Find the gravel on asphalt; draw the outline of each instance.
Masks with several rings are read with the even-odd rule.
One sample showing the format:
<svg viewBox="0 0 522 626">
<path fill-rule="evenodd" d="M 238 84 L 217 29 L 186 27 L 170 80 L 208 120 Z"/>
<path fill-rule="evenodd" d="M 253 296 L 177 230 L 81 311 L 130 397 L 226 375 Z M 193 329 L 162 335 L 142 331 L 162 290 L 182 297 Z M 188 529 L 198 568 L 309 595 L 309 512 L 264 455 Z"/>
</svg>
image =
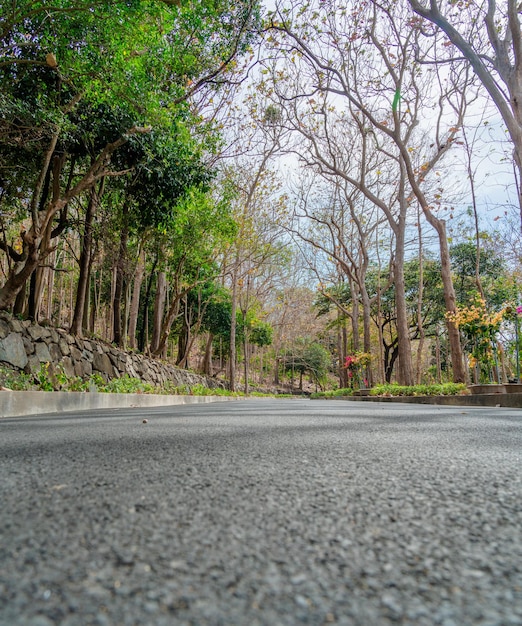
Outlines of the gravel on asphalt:
<svg viewBox="0 0 522 626">
<path fill-rule="evenodd" d="M 522 410 L 512 409 L 478 409 L 297 400 L 270 400 L 206 405 L 102 411 L 95 413 L 0 420 L 0 625 L 10 626 L 292 625 L 296 624 L 490 626 L 522 625 Z"/>
</svg>

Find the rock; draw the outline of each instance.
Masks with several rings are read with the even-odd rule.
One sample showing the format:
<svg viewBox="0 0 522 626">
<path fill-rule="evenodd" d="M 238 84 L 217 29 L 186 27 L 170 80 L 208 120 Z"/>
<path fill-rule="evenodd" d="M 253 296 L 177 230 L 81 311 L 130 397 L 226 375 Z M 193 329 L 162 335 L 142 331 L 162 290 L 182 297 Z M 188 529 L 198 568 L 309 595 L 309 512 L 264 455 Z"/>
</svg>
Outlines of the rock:
<svg viewBox="0 0 522 626">
<path fill-rule="evenodd" d="M 40 361 L 36 355 L 30 355 L 24 369 L 25 373 L 29 374 L 33 376 L 37 376 L 40 371 L 41 365 Z"/>
<path fill-rule="evenodd" d="M 20 320 L 13 318 L 10 321 L 10 329 L 16 333 L 23 333 L 24 331 L 24 326 Z"/>
<path fill-rule="evenodd" d="M 0 339 L 2 339 L 6 337 L 9 333 L 10 332 L 10 328 L 8 322 L 4 319 L 0 318 Z"/>
<path fill-rule="evenodd" d="M 20 334 L 12 332 L 4 338 L 0 340 L 0 360 L 8 363 L 22 370 L 27 364 L 28 360 L 24 344 Z"/>
<path fill-rule="evenodd" d="M 93 359 L 93 354 L 92 352 L 85 349 L 82 352 L 82 360 L 92 363 Z"/>
<path fill-rule="evenodd" d="M 51 358 L 53 362 L 58 363 L 62 358 L 62 353 L 59 347 L 56 343 L 50 343 L 48 347 Z"/>
<path fill-rule="evenodd" d="M 113 376 L 113 367 L 111 362 L 107 354 L 103 353 L 101 354 L 97 353 L 93 355 L 93 370 L 106 374 L 108 376 Z"/>
<path fill-rule="evenodd" d="M 90 377 L 93 371 L 92 364 L 87 361 L 83 360 L 81 361 L 77 361 L 74 366 L 74 371 L 75 375 L 83 379 Z"/>
<path fill-rule="evenodd" d="M 50 335 L 50 341 L 56 344 L 58 343 L 60 339 L 60 335 L 58 333 L 56 329 L 52 328 L 49 329 Z"/>
<path fill-rule="evenodd" d="M 34 341 L 38 341 L 44 338 L 50 338 L 50 332 L 48 328 L 35 324 L 36 325 L 29 326 L 27 330 L 30 336 Z"/>
<path fill-rule="evenodd" d="M 68 342 L 67 342 L 65 338 L 61 338 L 58 343 L 62 355 L 66 356 L 70 354 L 70 346 Z"/>
<path fill-rule="evenodd" d="M 24 336 L 22 337 L 24 345 L 24 346 L 26 353 L 28 356 L 35 353 L 33 352 L 35 351 L 34 342 L 28 337 Z"/>
<path fill-rule="evenodd" d="M 71 355 L 73 360 L 79 362 L 77 361 L 81 361 L 82 357 L 82 353 L 80 349 L 78 349 L 75 345 L 71 345 L 70 348 Z"/>
<path fill-rule="evenodd" d="M 65 330 L 52 328 L 13 318 L 9 315 L 0 312 L 0 361 L 18 371 L 23 370 L 35 376 L 39 374 L 42 363 L 50 363 L 49 372 L 54 372 L 59 364 L 69 378 L 78 376 L 85 380 L 92 375 L 93 371 L 100 373 L 105 381 L 125 375 L 158 385 L 171 381 L 178 386 L 184 385 L 205 384 L 210 387 L 222 386 L 217 381 L 203 377 L 136 353 L 128 353 L 107 343 L 90 338 L 87 340 L 74 337 Z"/>
<path fill-rule="evenodd" d="M 65 356 L 61 361 L 62 366 L 65 373 L 70 378 L 76 375 L 74 365 L 71 358 L 69 356 Z"/>
<path fill-rule="evenodd" d="M 41 363 L 49 362 L 53 362 L 53 358 L 52 358 L 49 350 L 46 344 L 42 342 L 35 343 L 35 354 L 38 359 Z"/>
</svg>

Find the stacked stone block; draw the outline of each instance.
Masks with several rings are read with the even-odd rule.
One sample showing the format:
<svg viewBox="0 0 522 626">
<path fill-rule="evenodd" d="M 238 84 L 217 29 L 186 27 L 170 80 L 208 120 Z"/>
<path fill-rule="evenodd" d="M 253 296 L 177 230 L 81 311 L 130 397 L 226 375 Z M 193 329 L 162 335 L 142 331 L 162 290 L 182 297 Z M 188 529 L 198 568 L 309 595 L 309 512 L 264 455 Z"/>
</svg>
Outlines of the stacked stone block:
<svg viewBox="0 0 522 626">
<path fill-rule="evenodd" d="M 73 336 L 63 329 L 44 326 L 12 317 L 5 313 L 0 313 L 0 362 L 14 369 L 35 375 L 39 372 L 42 364 L 49 363 L 52 368 L 60 365 L 69 377 L 77 376 L 85 380 L 94 373 L 98 373 L 106 380 L 120 377 L 126 374 L 157 386 L 169 381 L 177 386 L 201 384 L 211 388 L 224 386 L 217 380 L 198 375 L 137 353 L 129 353 L 100 340 L 82 338 Z"/>
</svg>

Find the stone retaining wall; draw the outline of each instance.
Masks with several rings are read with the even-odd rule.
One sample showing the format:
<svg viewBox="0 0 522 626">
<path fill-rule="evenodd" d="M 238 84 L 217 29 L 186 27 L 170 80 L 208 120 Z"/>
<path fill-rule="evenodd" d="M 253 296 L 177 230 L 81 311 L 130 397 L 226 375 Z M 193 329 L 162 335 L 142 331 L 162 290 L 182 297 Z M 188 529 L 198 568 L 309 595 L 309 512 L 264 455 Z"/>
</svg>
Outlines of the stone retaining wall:
<svg viewBox="0 0 522 626">
<path fill-rule="evenodd" d="M 106 380 L 120 377 L 125 374 L 158 386 L 170 380 L 175 386 L 201 384 L 211 388 L 223 387 L 219 381 L 192 373 L 136 353 L 128 353 L 100 340 L 79 338 L 71 335 L 66 330 L 39 325 L 28 321 L 22 321 L 0 312 L 0 362 L 20 371 L 36 375 L 40 370 L 42 363 L 50 363 L 53 368 L 60 364 L 68 377 L 78 376 L 87 380 L 91 374 L 98 373 Z"/>
</svg>

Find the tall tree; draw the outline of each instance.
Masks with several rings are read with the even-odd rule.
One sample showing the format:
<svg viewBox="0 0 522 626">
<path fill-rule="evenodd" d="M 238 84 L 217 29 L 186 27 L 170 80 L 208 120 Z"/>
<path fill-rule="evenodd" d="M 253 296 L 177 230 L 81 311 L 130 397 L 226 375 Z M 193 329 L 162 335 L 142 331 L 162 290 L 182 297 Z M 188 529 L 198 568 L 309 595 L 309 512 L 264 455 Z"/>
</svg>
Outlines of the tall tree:
<svg viewBox="0 0 522 626">
<path fill-rule="evenodd" d="M 37 266 L 51 252 L 50 234 L 56 227 L 55 220 L 72 200 L 87 192 L 98 180 L 124 173 L 110 166 L 112 157 L 130 138 L 168 121 L 174 111 L 206 85 L 214 86 L 233 66 L 235 58 L 249 46 L 257 16 L 257 3 L 249 0 L 233 4 L 197 2 L 189 4 L 157 1 L 128 3 L 90 2 L 59 0 L 51 6 L 27 1 L 3 4 L 0 37 L 0 89 L 3 114 L 0 119 L 1 165 L 5 180 L 1 186 L 31 219 L 30 227 L 20 233 L 21 252 L 4 241 L 0 247 L 13 261 L 11 271 L 0 291 L 0 308 L 8 309 Z M 113 127 L 93 158 L 71 163 L 70 139 L 80 132 L 76 117 L 80 102 L 93 117 L 95 108 L 118 101 L 132 121 L 124 129 Z M 13 184 L 13 178 L 21 179 L 17 163 L 30 157 L 31 163 L 21 187 Z M 68 162 L 73 176 L 69 182 L 63 180 Z"/>
<path fill-rule="evenodd" d="M 283 81 L 276 68 L 273 74 L 273 89 L 282 91 L 282 85 L 302 84 L 301 76 L 308 80 L 299 97 L 313 105 L 308 115 L 326 116 L 339 98 L 345 99 L 355 123 L 359 125 L 361 141 L 373 146 L 388 156 L 389 163 L 395 163 L 397 217 L 390 215 L 390 224 L 395 234 L 397 255 L 394 264 L 400 330 L 399 337 L 405 337 L 408 328 L 404 298 L 400 295 L 404 290 L 403 270 L 406 216 L 413 199 L 419 202 L 425 217 L 438 233 L 441 254 L 447 311 L 455 310 L 455 298 L 452 283 L 445 221 L 433 212 L 425 179 L 454 143 L 463 114 L 466 75 L 452 75 L 448 86 L 441 82 L 434 91 L 432 76 L 422 72 L 421 62 L 412 55 L 413 50 L 424 54 L 418 32 L 407 27 L 409 18 L 403 6 L 390 2 L 379 3 L 344 6 L 319 3 L 302 10 L 298 4 L 281 6 L 272 21 L 269 37 L 275 38 L 274 32 L 284 34 L 283 40 L 274 42 L 277 53 L 290 59 L 289 68 L 296 67 L 292 81 Z M 458 330 L 448 322 L 455 380 L 463 381 L 465 376 Z M 385 211 L 389 212 L 370 185 L 374 170 L 365 171 L 363 164 L 360 177 L 352 182 Z M 401 381 L 413 381 L 413 372 L 410 350 L 406 338 L 400 349 Z M 422 112 L 433 107 L 439 108 L 438 120 L 433 128 L 430 144 L 427 140 L 429 127 L 420 128 Z M 320 154 L 330 160 L 339 176 L 344 174 L 338 160 L 327 150 Z M 282 97 L 293 103 L 297 95 L 281 93 Z"/>
<path fill-rule="evenodd" d="M 494 0 L 483 2 L 471 1 L 463 3 L 451 2 L 444 3 L 440 0 L 407 0 L 417 15 L 433 24 L 435 29 L 442 31 L 453 45 L 447 46 L 443 43 L 436 48 L 437 54 L 433 61 L 439 64 L 450 62 L 457 64 L 468 62 L 497 108 L 505 124 L 514 147 L 514 162 L 518 173 L 517 184 L 520 212 L 520 226 L 522 230 L 522 34 L 520 16 L 520 6 L 518 0 L 509 0 L 499 3 Z M 426 32 L 427 36 L 432 37 L 433 33 Z"/>
</svg>

